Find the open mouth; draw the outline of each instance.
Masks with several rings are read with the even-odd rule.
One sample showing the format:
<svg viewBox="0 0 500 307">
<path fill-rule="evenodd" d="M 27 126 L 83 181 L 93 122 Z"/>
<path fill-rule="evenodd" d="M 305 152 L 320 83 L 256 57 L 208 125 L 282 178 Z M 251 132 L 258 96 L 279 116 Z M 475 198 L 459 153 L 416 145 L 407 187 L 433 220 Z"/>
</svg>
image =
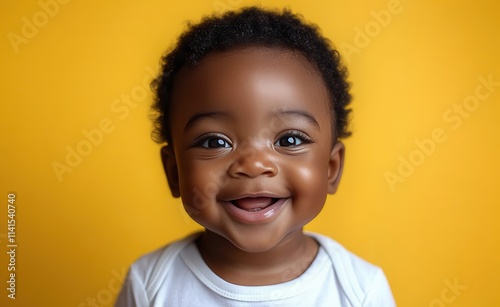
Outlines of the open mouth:
<svg viewBox="0 0 500 307">
<path fill-rule="evenodd" d="M 274 205 L 280 198 L 263 197 L 245 197 L 247 198 L 243 198 L 230 201 L 232 204 L 240 209 L 250 212 L 257 212 L 267 208 L 270 206 Z"/>
<path fill-rule="evenodd" d="M 230 200 L 222 201 L 222 205 L 225 209 L 228 215 L 237 222 L 245 224 L 258 224 L 270 222 L 280 215 L 282 208 L 288 203 L 289 197 L 276 197 L 277 194 L 262 194 L 260 195 L 245 195 L 241 197 Z"/>
</svg>

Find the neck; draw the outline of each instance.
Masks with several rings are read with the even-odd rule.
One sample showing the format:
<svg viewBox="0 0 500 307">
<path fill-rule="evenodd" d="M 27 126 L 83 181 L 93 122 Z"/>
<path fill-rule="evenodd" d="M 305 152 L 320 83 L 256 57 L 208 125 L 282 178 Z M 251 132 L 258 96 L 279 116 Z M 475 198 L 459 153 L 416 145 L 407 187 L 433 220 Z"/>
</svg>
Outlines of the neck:
<svg viewBox="0 0 500 307">
<path fill-rule="evenodd" d="M 310 237 L 305 235 L 301 229 L 290 234 L 286 237 L 277 245 L 270 250 L 256 253 L 243 251 L 225 238 L 213 232 L 206 230 L 202 236 L 198 239 L 197 244 L 200 253 L 207 264 L 218 276 L 231 283 L 235 284 L 251 286 L 277 284 L 289 281 L 301 275 L 307 269 L 314 259 L 318 250 L 318 245 L 316 241 Z"/>
</svg>

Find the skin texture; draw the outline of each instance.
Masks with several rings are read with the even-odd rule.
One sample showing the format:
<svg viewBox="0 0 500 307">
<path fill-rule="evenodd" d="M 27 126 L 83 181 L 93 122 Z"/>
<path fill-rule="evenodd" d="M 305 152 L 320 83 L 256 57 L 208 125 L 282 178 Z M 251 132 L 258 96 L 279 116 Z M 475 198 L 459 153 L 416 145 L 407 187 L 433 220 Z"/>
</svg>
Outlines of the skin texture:
<svg viewBox="0 0 500 307">
<path fill-rule="evenodd" d="M 260 47 L 244 47 L 222 52 L 213 52 L 204 57 L 197 67 L 183 67 L 176 78 L 172 98 L 170 125 L 173 142 L 162 149 L 162 157 L 170 188 L 174 197 L 181 197 L 187 213 L 206 230 L 197 243 L 200 253 L 210 268 L 218 275 L 229 282 L 242 285 L 263 285 L 281 283 L 295 278 L 305 271 L 317 254 L 318 244 L 303 233 L 303 226 L 317 216 L 323 207 L 328 193 L 335 193 L 341 177 L 344 155 L 343 143 L 333 141 L 328 94 L 321 78 L 314 68 L 304 57 L 289 50 Z"/>
</svg>

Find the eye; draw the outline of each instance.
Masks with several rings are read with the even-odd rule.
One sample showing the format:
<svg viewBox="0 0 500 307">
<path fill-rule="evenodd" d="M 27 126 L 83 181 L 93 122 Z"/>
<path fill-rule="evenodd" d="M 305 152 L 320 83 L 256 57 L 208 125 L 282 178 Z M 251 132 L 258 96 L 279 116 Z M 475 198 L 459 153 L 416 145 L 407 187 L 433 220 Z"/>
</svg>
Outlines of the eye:
<svg viewBox="0 0 500 307">
<path fill-rule="evenodd" d="M 274 145 L 276 146 L 283 147 L 293 147 L 298 146 L 303 144 L 312 143 L 312 139 L 303 133 L 298 131 L 291 131 L 293 132 L 289 132 L 282 136 L 276 141 Z"/>
<path fill-rule="evenodd" d="M 210 136 L 200 140 L 198 143 L 198 146 L 211 149 L 218 148 L 230 148 L 231 144 L 225 139 L 221 137 L 217 136 Z"/>
<path fill-rule="evenodd" d="M 292 136 L 287 136 L 280 138 L 275 144 L 275 145 L 283 147 L 288 147 L 297 146 L 301 144 L 302 144 L 302 139 L 301 141 L 298 137 Z"/>
</svg>

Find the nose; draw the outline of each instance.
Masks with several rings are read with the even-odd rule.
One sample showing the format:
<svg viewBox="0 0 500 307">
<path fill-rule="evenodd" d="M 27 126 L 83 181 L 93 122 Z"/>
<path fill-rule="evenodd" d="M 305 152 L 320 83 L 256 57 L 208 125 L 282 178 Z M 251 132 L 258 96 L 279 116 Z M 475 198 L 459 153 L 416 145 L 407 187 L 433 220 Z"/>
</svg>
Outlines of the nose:
<svg viewBox="0 0 500 307">
<path fill-rule="evenodd" d="M 240 150 L 241 152 L 236 153 L 238 155 L 232 163 L 228 171 L 229 175 L 234 178 L 254 178 L 260 176 L 274 177 L 278 172 L 278 167 L 273 158 L 272 155 L 267 148 L 262 148 L 258 149 L 253 147 Z"/>
</svg>

